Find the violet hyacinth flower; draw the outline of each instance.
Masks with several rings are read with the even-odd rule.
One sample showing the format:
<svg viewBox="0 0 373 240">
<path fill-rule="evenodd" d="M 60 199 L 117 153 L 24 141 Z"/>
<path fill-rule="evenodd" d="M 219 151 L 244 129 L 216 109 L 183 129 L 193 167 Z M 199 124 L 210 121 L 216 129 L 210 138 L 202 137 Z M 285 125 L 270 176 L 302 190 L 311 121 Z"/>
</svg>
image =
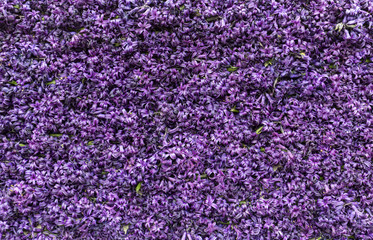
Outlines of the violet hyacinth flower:
<svg viewBox="0 0 373 240">
<path fill-rule="evenodd" d="M 113 1 L 93 0 L 31 1 L 5 0 L 0 2 L 0 239 L 338 239 L 372 239 L 373 177 L 373 125 L 373 4 L 371 0 L 315 1 L 295 1 L 117 0 Z"/>
</svg>

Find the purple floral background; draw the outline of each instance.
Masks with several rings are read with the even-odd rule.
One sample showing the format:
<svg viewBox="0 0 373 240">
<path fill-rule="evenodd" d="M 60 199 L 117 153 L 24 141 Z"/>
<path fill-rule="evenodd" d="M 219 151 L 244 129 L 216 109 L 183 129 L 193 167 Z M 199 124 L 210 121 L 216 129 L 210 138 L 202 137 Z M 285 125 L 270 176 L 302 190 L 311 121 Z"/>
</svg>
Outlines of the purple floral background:
<svg viewBox="0 0 373 240">
<path fill-rule="evenodd" d="M 239 1 L 225 0 L 0 0 L 0 239 L 179 239 L 183 240 L 216 239 L 373 239 L 373 0 L 255 0 Z"/>
</svg>

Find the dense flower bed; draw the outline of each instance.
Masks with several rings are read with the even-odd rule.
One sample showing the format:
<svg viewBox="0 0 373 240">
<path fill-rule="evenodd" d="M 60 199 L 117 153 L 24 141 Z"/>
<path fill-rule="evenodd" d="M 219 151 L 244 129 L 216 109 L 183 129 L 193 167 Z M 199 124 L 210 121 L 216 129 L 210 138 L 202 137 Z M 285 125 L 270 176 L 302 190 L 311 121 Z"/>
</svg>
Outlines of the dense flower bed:
<svg viewBox="0 0 373 240">
<path fill-rule="evenodd" d="M 332 239 L 373 239 L 373 111 L 373 0 L 317 0 L 313 1 L 263 0 L 236 1 L 230 0 L 31 0 L 1 0 L 0 5 L 0 239 Z"/>
</svg>

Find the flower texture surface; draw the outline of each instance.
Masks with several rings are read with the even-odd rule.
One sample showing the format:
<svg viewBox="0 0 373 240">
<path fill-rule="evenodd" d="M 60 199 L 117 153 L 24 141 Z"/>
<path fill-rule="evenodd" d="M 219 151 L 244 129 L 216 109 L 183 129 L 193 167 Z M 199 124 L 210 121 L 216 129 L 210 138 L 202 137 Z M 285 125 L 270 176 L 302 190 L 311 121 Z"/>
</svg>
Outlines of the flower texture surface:
<svg viewBox="0 0 373 240">
<path fill-rule="evenodd" d="M 169 240 L 300 239 L 373 239 L 373 0 L 127 0 L 0 0 L 0 239 L 165 239 Z"/>
</svg>

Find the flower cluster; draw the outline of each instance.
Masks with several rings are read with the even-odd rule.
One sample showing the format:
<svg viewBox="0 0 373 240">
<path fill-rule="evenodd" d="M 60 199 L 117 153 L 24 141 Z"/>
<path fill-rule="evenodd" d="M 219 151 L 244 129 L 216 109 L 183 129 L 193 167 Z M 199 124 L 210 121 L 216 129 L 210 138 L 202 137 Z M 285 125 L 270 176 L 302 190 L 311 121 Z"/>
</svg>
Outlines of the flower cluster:
<svg viewBox="0 0 373 240">
<path fill-rule="evenodd" d="M 369 0 L 223 0 L 1 0 L 0 5 L 0 239 L 9 239 L 235 239 L 372 239 L 373 211 L 373 1 Z"/>
</svg>

